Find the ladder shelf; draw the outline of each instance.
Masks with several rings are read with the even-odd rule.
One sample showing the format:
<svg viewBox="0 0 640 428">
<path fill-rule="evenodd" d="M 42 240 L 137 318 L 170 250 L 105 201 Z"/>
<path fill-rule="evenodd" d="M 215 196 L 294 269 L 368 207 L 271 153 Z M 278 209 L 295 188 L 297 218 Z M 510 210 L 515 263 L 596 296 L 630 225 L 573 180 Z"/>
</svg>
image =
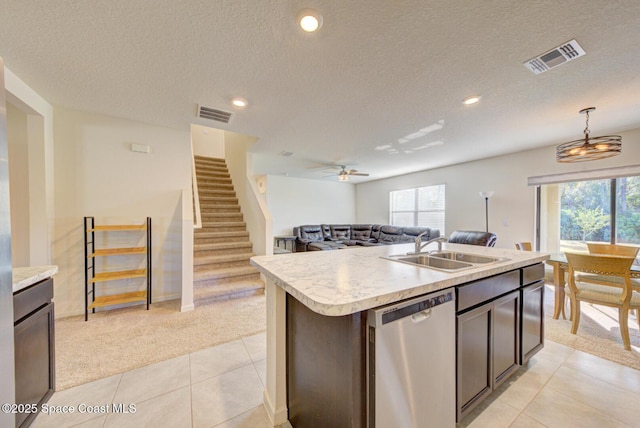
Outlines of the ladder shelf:
<svg viewBox="0 0 640 428">
<path fill-rule="evenodd" d="M 140 225 L 101 225 L 95 226 L 95 217 L 84 217 L 85 267 L 85 321 L 88 320 L 89 309 L 94 314 L 96 308 L 128 303 L 145 302 L 148 311 L 151 303 L 151 222 L 151 218 L 147 217 L 145 223 Z M 129 233 L 144 232 L 146 236 L 146 242 L 144 246 L 126 247 L 116 247 L 96 248 L 96 233 L 107 234 L 111 232 L 122 232 Z M 143 268 L 122 270 L 98 271 L 96 267 L 96 259 L 113 256 L 118 257 L 128 256 L 133 258 L 137 255 L 146 255 Z M 136 278 L 145 278 L 145 289 L 130 292 L 96 295 L 96 283 L 125 280 Z"/>
</svg>

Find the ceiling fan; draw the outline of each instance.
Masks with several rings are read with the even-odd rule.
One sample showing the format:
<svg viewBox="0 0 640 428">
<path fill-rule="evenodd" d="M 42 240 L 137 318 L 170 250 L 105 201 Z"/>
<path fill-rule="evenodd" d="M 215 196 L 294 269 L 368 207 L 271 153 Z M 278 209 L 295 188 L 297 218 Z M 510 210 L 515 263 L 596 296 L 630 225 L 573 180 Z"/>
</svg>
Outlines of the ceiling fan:
<svg viewBox="0 0 640 428">
<path fill-rule="evenodd" d="M 369 176 L 369 173 L 358 172 L 358 170 L 352 169 L 347 170 L 345 165 L 337 165 L 333 168 L 340 168 L 340 172 L 323 177 L 326 178 L 334 176 L 338 176 L 338 181 L 349 181 L 349 176 Z"/>
</svg>

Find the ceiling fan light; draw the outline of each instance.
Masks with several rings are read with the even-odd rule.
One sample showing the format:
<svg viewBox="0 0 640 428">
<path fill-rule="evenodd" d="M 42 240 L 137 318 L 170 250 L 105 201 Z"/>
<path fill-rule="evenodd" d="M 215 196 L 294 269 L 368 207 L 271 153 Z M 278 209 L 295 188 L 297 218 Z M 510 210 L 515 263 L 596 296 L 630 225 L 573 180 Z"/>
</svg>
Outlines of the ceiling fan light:
<svg viewBox="0 0 640 428">
<path fill-rule="evenodd" d="M 349 180 L 349 175 L 345 174 L 340 174 L 338 177 L 338 181 L 343 182 L 348 182 Z"/>
</svg>

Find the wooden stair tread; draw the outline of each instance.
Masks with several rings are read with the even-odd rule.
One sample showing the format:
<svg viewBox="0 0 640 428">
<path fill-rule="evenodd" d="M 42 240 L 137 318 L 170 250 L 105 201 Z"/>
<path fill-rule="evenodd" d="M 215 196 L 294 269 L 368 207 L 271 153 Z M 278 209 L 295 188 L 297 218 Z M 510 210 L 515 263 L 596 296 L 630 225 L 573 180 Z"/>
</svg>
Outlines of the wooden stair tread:
<svg viewBox="0 0 640 428">
<path fill-rule="evenodd" d="M 91 309 L 99 307 L 142 301 L 146 302 L 147 298 L 147 294 L 146 291 L 136 291 L 138 292 L 133 292 L 109 295 L 97 296 L 93 302 L 88 305 L 88 308 Z"/>
<path fill-rule="evenodd" d="M 90 278 L 90 283 L 94 283 L 99 282 L 125 279 L 134 278 L 146 277 L 147 273 L 146 269 L 136 269 L 134 270 L 119 271 L 107 272 L 103 272 L 96 274 L 91 280 Z"/>
</svg>

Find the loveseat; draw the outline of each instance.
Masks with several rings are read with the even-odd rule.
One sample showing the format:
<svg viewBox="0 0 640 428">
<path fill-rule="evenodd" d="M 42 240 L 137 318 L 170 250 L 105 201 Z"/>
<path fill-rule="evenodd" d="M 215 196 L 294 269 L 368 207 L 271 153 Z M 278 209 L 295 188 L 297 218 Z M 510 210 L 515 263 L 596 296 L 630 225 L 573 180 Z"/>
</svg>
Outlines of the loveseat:
<svg viewBox="0 0 640 428">
<path fill-rule="evenodd" d="M 412 243 L 419 234 L 427 232 L 422 238 L 423 242 L 440 236 L 439 230 L 426 227 L 404 227 L 388 225 L 368 224 L 322 224 L 320 225 L 305 225 L 294 227 L 293 233 L 296 238 L 296 251 L 312 251 L 340 249 L 358 245 L 365 246 L 387 245 L 401 243 Z"/>
</svg>

